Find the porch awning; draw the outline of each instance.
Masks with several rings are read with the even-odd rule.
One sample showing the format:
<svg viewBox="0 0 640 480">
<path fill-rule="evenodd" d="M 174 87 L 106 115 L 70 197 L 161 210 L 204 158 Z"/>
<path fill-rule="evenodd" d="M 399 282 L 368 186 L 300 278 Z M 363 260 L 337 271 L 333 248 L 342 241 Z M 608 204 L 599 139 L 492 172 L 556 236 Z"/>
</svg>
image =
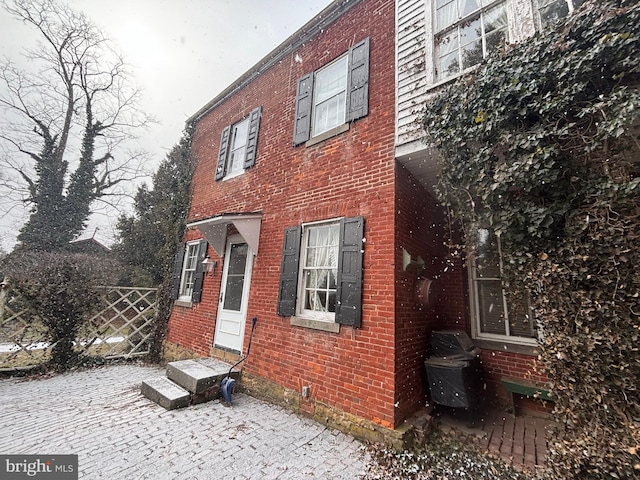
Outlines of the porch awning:
<svg viewBox="0 0 640 480">
<path fill-rule="evenodd" d="M 261 220 L 262 215 L 259 213 L 253 213 L 249 214 L 225 214 L 208 219 L 202 220 L 186 224 L 188 228 L 198 228 L 220 257 L 223 257 L 225 252 L 227 235 L 227 228 L 228 224 L 233 224 L 234 226 L 250 247 L 254 255 L 257 255 L 258 249 Z"/>
</svg>

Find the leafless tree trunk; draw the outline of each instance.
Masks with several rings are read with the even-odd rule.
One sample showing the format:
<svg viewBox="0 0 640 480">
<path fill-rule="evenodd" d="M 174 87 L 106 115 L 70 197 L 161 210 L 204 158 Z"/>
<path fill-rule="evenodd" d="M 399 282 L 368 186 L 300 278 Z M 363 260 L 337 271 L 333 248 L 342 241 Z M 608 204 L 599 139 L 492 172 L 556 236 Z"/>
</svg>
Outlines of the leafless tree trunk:
<svg viewBox="0 0 640 480">
<path fill-rule="evenodd" d="M 150 120 L 138 107 L 139 92 L 131 83 L 131 74 L 121 56 L 115 52 L 110 42 L 86 16 L 52 0 L 5 0 L 2 5 L 14 17 L 35 29 L 40 39 L 39 47 L 24 54 L 34 69 L 20 70 L 8 61 L 0 65 L 0 105 L 5 119 L 0 126 L 0 167 L 4 172 L 0 184 L 7 197 L 30 207 L 30 217 L 21 230 L 18 239 L 23 249 L 61 250 L 83 230 L 96 201 L 108 202 L 120 193 L 126 183 L 140 176 L 144 153 L 128 150 L 126 146 Z"/>
</svg>

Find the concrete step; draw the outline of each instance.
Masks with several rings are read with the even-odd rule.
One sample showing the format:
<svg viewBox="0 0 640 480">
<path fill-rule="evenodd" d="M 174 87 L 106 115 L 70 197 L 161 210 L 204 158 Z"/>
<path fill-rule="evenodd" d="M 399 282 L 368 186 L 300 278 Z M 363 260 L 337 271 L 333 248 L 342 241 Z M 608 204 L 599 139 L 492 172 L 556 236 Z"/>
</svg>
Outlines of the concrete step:
<svg viewBox="0 0 640 480">
<path fill-rule="evenodd" d="M 189 405 L 191 401 L 191 396 L 188 391 L 175 384 L 165 377 L 156 377 L 149 380 L 143 381 L 141 385 L 141 393 L 146 397 L 168 410 L 185 407 Z"/>
<path fill-rule="evenodd" d="M 200 358 L 193 360 L 185 360 L 172 362 L 167 365 L 166 377 L 158 377 L 142 383 L 141 390 L 143 395 L 167 409 L 177 408 L 210 401 L 221 397 L 220 385 L 222 381 L 229 373 L 231 366 L 225 362 L 212 358 Z M 233 378 L 238 379 L 240 371 L 235 367 L 229 375 Z"/>
<path fill-rule="evenodd" d="M 180 361 L 172 362 L 168 364 L 166 374 L 168 378 L 185 389 L 192 393 L 198 394 L 203 393 L 215 384 L 218 375 L 215 370 L 194 360 L 182 360 Z"/>
</svg>

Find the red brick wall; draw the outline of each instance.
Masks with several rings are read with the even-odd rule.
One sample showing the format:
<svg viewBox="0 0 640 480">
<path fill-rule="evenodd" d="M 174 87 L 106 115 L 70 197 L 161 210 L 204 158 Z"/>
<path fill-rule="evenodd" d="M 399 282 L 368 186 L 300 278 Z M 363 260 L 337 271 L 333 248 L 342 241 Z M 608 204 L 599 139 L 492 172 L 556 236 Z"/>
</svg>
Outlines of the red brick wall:
<svg viewBox="0 0 640 480">
<path fill-rule="evenodd" d="M 431 332 L 438 324 L 438 315 L 435 305 L 421 306 L 416 295 L 416 289 L 418 282 L 418 266 L 411 264 L 403 272 L 403 248 L 409 253 L 415 262 L 419 256 L 426 262 L 421 276 L 433 280 L 433 290 L 441 288 L 440 281 L 444 268 L 444 258 L 446 254 L 443 243 L 444 226 L 441 211 L 432 197 L 406 169 L 398 164 L 396 176 L 396 238 L 395 259 L 397 266 L 395 277 L 396 290 L 395 295 L 396 311 L 396 409 L 399 418 L 405 418 L 424 406 L 428 389 L 424 361 L 426 357 L 428 339 Z"/>
<path fill-rule="evenodd" d="M 389 427 L 395 426 L 394 399 L 394 286 L 392 281 L 394 265 L 394 2 L 365 0 L 220 105 L 198 122 L 193 141 L 193 150 L 198 162 L 194 177 L 193 199 L 189 217 L 191 221 L 231 212 L 262 212 L 259 252 L 254 262 L 247 318 L 258 317 L 250 356 L 245 365 L 247 372 L 268 378 L 287 388 L 300 392 L 303 385 L 310 385 L 312 400 L 323 402 Z M 289 319 L 276 316 L 276 307 L 284 228 L 306 222 L 359 215 L 365 217 L 365 237 L 362 329 L 343 327 L 338 334 L 291 326 Z M 349 47 L 368 36 L 370 42 L 369 115 L 353 123 L 348 131 L 314 146 L 292 146 L 296 79 L 345 53 Z M 242 118 L 260 104 L 263 110 L 255 167 L 229 181 L 215 182 L 214 175 L 221 133 L 224 127 Z M 207 353 L 213 338 L 221 267 L 205 277 L 202 303 L 191 308 L 175 307 L 170 322 L 169 341 L 179 343 L 201 353 Z M 246 349 L 249 331 L 247 327 L 245 338 Z"/>
</svg>

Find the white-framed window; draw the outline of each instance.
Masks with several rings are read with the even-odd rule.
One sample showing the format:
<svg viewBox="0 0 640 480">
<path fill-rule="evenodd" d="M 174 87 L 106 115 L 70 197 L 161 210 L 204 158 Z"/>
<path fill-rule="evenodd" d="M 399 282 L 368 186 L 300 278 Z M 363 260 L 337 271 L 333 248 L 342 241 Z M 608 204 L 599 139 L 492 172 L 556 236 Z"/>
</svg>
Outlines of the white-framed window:
<svg viewBox="0 0 640 480">
<path fill-rule="evenodd" d="M 492 340 L 529 345 L 535 345 L 537 336 L 536 325 L 530 307 L 528 298 L 520 299 L 509 303 L 502 286 L 502 258 L 500 240 L 489 228 L 479 228 L 476 233 L 474 252 L 471 259 L 470 278 L 471 285 L 472 309 L 474 324 L 473 330 L 475 338 L 488 340 Z"/>
<path fill-rule="evenodd" d="M 303 75 L 297 82 L 293 139 L 294 147 L 312 139 L 319 140 L 347 131 L 349 123 L 368 115 L 369 55 L 370 39 L 366 38 L 355 44 L 346 52 L 320 68 Z"/>
<path fill-rule="evenodd" d="M 235 176 L 243 172 L 248 138 L 249 126 L 249 119 L 248 117 L 243 120 L 231 126 L 230 141 L 226 166 L 226 171 L 225 178 Z"/>
<path fill-rule="evenodd" d="M 218 181 L 232 178 L 241 174 L 246 170 L 253 167 L 256 163 L 258 139 L 259 130 L 262 112 L 262 107 L 258 107 L 253 110 L 244 118 L 224 128 L 221 137 L 215 175 L 215 180 Z"/>
<path fill-rule="evenodd" d="M 562 18 L 568 15 L 584 3 L 584 0 L 538 0 L 538 10 L 541 28 L 544 29 L 558 22 Z"/>
<path fill-rule="evenodd" d="M 192 298 L 196 276 L 196 271 L 198 267 L 199 250 L 201 241 L 188 242 L 185 247 L 178 297 L 179 300 L 183 300 L 190 301 Z"/>
<path fill-rule="evenodd" d="M 434 43 L 435 77 L 436 81 L 442 81 L 454 76 L 470 68 L 479 63 L 502 43 L 509 41 L 506 1 L 486 0 L 434 0 Z"/>
<path fill-rule="evenodd" d="M 348 325 L 358 329 L 361 325 L 362 317 L 362 293 L 364 238 L 364 217 L 352 217 L 350 218 L 332 219 L 285 228 L 283 246 L 277 309 L 278 316 L 290 317 L 293 325 L 304 326 L 335 332 L 339 331 L 340 325 Z"/>
<path fill-rule="evenodd" d="M 340 235 L 340 222 L 332 222 L 331 223 L 303 225 L 298 302 L 298 315 L 315 320 L 329 321 L 333 322 L 335 319 L 339 245 Z"/>
<path fill-rule="evenodd" d="M 323 133 L 345 123 L 346 114 L 348 63 L 348 55 L 344 55 L 316 72 L 314 80 L 314 91 L 312 133 L 312 137 Z"/>
</svg>

